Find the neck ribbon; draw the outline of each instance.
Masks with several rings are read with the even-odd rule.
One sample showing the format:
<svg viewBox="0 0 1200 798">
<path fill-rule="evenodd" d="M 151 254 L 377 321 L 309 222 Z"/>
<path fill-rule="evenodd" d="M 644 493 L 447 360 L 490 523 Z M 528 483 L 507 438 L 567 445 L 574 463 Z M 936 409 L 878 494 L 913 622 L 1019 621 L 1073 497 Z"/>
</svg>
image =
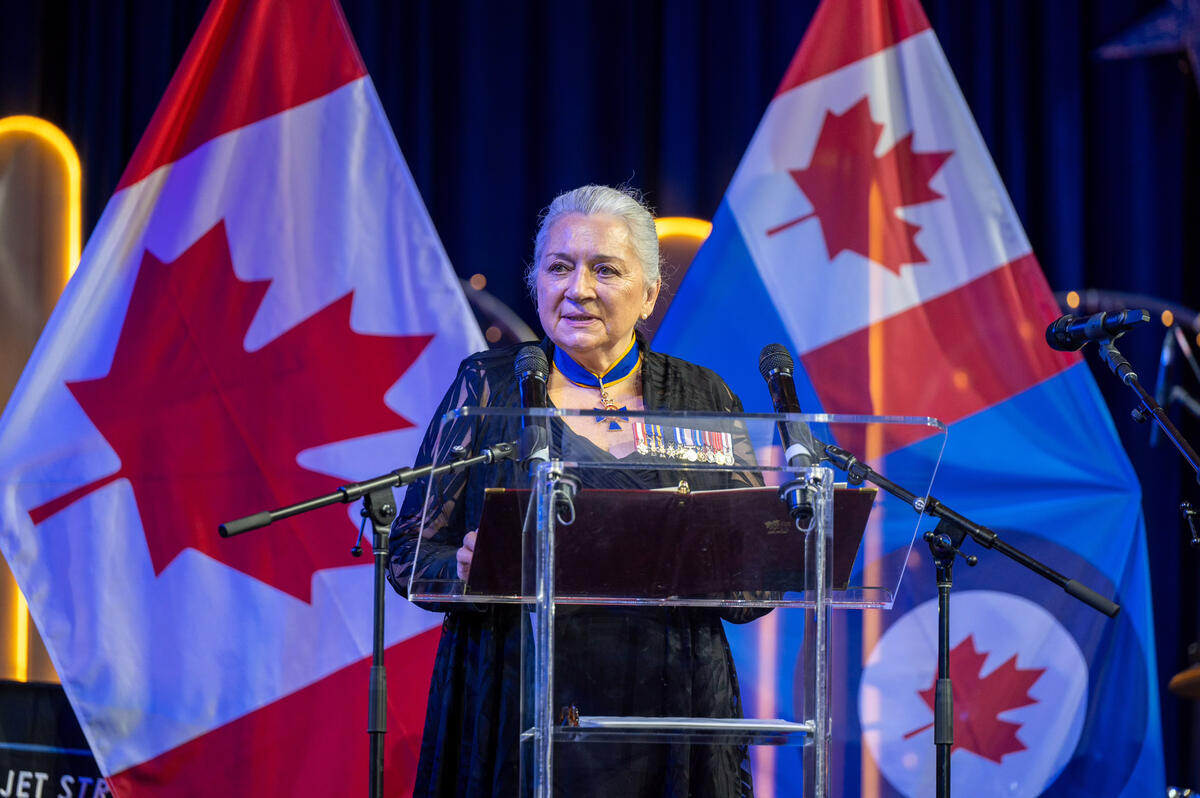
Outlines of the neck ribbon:
<svg viewBox="0 0 1200 798">
<path fill-rule="evenodd" d="M 602 390 L 625 379 L 635 372 L 640 363 L 640 352 L 636 344 L 636 339 L 632 339 L 626 352 L 604 373 L 597 375 L 582 366 L 560 347 L 555 347 L 554 362 L 557 369 L 570 381 L 579 385 Z"/>
</svg>

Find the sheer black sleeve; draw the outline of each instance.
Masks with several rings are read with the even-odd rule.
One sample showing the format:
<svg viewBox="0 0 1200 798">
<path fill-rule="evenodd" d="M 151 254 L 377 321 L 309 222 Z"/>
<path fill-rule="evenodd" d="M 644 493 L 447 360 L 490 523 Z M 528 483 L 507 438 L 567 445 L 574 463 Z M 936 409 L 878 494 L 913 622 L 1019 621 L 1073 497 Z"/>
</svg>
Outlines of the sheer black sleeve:
<svg viewBox="0 0 1200 798">
<path fill-rule="evenodd" d="M 389 537 L 389 579 L 399 594 L 407 596 L 411 577 L 431 583 L 449 583 L 457 578 L 455 555 L 466 533 L 477 527 L 485 487 L 505 484 L 511 480 L 511 464 L 481 466 L 428 479 L 416 481 L 408 487 Z M 473 455 L 478 449 L 506 439 L 502 428 L 491 419 L 459 418 L 443 425 L 442 420 L 446 413 L 460 407 L 486 407 L 506 392 L 503 382 L 498 383 L 487 352 L 465 360 L 434 414 L 425 435 L 417 457 L 417 464 L 450 462 L 455 446 Z"/>
</svg>

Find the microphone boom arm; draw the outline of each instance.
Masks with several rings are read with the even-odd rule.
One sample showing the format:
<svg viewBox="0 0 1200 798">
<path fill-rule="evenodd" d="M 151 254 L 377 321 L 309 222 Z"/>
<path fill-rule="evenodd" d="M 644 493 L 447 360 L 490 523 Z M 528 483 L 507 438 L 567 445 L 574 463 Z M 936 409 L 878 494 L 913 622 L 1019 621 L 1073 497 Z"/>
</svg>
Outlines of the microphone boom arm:
<svg viewBox="0 0 1200 798">
<path fill-rule="evenodd" d="M 994 549 L 1042 577 L 1061 587 L 1069 594 L 1109 617 L 1115 617 L 1121 607 L 1086 586 L 1055 571 L 1029 555 L 1001 540 L 993 530 L 972 521 L 931 496 L 924 498 L 887 479 L 845 449 L 829 445 L 823 445 L 825 459 L 847 474 L 850 482 L 856 484 L 868 481 L 908 504 L 918 513 L 924 513 L 939 519 L 939 526 L 947 525 L 969 536 L 985 548 Z"/>
<path fill-rule="evenodd" d="M 393 488 L 407 485 L 421 478 L 451 471 L 459 472 L 477 464 L 490 463 L 516 456 L 516 443 L 499 443 L 470 458 L 464 449 L 452 450 L 453 461 L 441 465 L 399 469 L 374 478 L 340 487 L 338 491 L 271 511 L 264 511 L 219 525 L 219 535 L 226 538 L 269 525 L 275 521 L 337 503 L 348 503 L 363 498 L 362 518 L 371 522 L 373 560 L 372 657 L 368 677 L 367 731 L 369 738 L 369 761 L 368 794 L 371 798 L 381 798 L 384 794 L 385 743 L 387 712 L 387 682 L 384 656 L 385 638 L 385 572 L 389 561 L 388 536 L 392 523 L 398 513 Z M 357 540 L 350 553 L 358 557 L 362 550 Z"/>
<path fill-rule="evenodd" d="M 277 521 L 336 503 L 348 504 L 376 491 L 404 486 L 428 476 L 435 476 L 452 471 L 457 473 L 478 464 L 487 464 L 514 458 L 517 448 L 515 443 L 500 443 L 485 449 L 478 455 L 471 457 L 462 457 L 438 466 L 429 465 L 417 468 L 403 468 L 363 481 L 339 487 L 337 491 L 274 510 L 260 512 L 219 525 L 219 536 L 226 538 L 266 526 Z"/>
</svg>

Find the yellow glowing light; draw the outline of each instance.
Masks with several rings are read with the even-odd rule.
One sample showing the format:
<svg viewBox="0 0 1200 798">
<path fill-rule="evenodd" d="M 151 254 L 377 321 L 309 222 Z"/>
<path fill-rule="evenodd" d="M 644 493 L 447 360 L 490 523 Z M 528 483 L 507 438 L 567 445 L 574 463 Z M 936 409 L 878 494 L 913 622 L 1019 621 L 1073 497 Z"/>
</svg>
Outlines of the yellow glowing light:
<svg viewBox="0 0 1200 798">
<path fill-rule="evenodd" d="M 14 605 L 15 609 L 14 658 L 13 679 L 22 683 L 28 680 L 28 642 L 29 638 L 28 627 L 29 616 L 27 604 L 19 587 L 14 587 L 15 597 Z"/>
<path fill-rule="evenodd" d="M 1174 322 L 1174 313 L 1168 309 L 1162 312 L 1161 317 L 1162 324 L 1166 327 L 1172 326 Z"/>
<path fill-rule="evenodd" d="M 0 136 L 11 134 L 24 134 L 39 138 L 56 152 L 62 160 L 66 178 L 65 260 L 61 271 L 64 286 L 74 272 L 80 259 L 82 234 L 82 170 L 77 152 L 65 134 L 54 125 L 40 118 L 24 115 L 0 118 Z M 14 587 L 13 677 L 18 681 L 27 681 L 29 660 L 29 615 L 27 603 L 19 587 Z"/>
<path fill-rule="evenodd" d="M 1080 304 L 1080 297 L 1077 291 L 1072 290 L 1067 293 L 1066 300 L 1068 307 L 1072 309 L 1078 308 Z"/>
<path fill-rule="evenodd" d="M 712 229 L 712 223 L 700 219 L 688 217 L 663 217 L 655 220 L 658 237 L 682 236 L 691 237 L 703 240 L 708 237 Z"/>
<path fill-rule="evenodd" d="M 45 120 L 33 116 L 17 115 L 0 118 L 0 136 L 12 133 L 22 133 L 39 137 L 57 152 L 64 162 L 67 182 L 66 262 L 63 269 L 64 284 L 74 272 L 80 259 L 82 230 L 81 189 L 81 167 L 78 155 L 70 141 L 60 129 Z"/>
</svg>

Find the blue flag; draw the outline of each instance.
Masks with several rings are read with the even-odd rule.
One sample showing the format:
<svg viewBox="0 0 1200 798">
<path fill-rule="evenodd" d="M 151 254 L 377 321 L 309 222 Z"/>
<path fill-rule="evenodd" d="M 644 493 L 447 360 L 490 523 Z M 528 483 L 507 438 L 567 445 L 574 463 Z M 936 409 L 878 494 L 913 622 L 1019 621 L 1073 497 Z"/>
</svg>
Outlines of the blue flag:
<svg viewBox="0 0 1200 798">
<path fill-rule="evenodd" d="M 1147 557 L 1139 486 L 1087 367 L 1077 355 L 1050 351 L 1042 332 L 1059 310 L 927 19 L 917 0 L 824 1 L 732 179 L 707 241 L 684 276 L 653 342 L 657 349 L 714 367 L 752 409 L 770 410 L 767 392 L 754 367 L 763 344 L 782 341 L 799 357 L 798 385 L 804 411 L 935 417 L 949 425 L 947 446 L 931 493 L 1015 546 L 1123 605 L 1119 617 L 1110 620 L 1014 562 L 967 542 L 981 565 L 957 568 L 952 601 L 951 658 L 955 713 L 952 786 L 959 795 L 1147 796 L 1165 792 Z M 933 689 L 936 667 L 936 590 L 929 555 L 921 541 L 890 556 L 905 559 L 906 573 L 891 611 L 835 612 L 834 795 L 915 797 L 934 794 Z M 767 641 L 733 633 L 746 706 L 752 710 L 765 690 L 788 701 L 796 665 L 798 617 L 778 612 Z M 801 783 L 799 749 L 782 749 L 755 757 L 758 795 L 798 795 Z M 919 455 L 909 441 L 895 439 L 861 454 L 897 466 Z"/>
</svg>

